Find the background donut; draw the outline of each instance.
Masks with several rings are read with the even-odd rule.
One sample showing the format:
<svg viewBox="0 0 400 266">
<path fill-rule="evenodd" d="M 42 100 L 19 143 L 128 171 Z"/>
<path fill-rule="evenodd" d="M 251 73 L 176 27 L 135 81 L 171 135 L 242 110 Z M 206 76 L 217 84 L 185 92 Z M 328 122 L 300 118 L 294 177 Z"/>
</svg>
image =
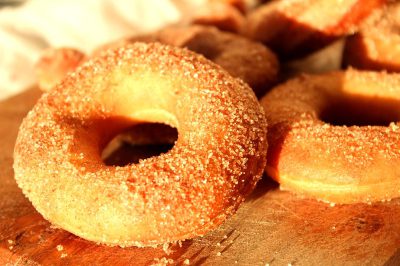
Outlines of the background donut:
<svg viewBox="0 0 400 266">
<path fill-rule="evenodd" d="M 279 62 L 274 53 L 259 43 L 247 39 L 238 35 L 220 31 L 214 27 L 197 25 L 190 26 L 171 26 L 154 33 L 128 38 L 105 44 L 99 47 L 93 52 L 92 56 L 95 56 L 110 48 L 115 48 L 139 41 L 142 42 L 159 42 L 170 45 L 187 48 L 202 55 L 221 66 L 226 70 L 234 77 L 238 77 L 247 82 L 259 98 L 277 82 L 279 71 Z M 40 88 L 45 83 L 53 85 L 60 81 L 70 69 L 70 66 L 76 66 L 76 60 L 64 56 L 64 50 L 56 50 L 44 56 L 46 61 L 51 61 L 49 55 L 52 55 L 54 62 L 39 65 L 40 67 L 38 71 L 41 75 L 38 76 Z M 59 58 L 69 61 L 60 63 Z M 52 75 L 53 72 L 61 73 L 65 74 Z M 53 79 L 49 82 L 45 82 L 41 80 Z M 48 90 L 49 85 L 47 85 L 43 90 Z"/>
<path fill-rule="evenodd" d="M 152 34 L 134 37 L 121 43 L 140 41 L 151 42 L 155 41 L 175 46 L 188 48 L 190 50 L 203 55 L 207 58 L 221 66 L 230 74 L 234 77 L 239 77 L 248 84 L 259 98 L 277 82 L 279 70 L 279 62 L 274 53 L 260 43 L 254 42 L 238 35 L 220 31 L 214 27 L 195 25 L 184 27 L 169 27 Z"/>
<path fill-rule="evenodd" d="M 340 0 L 290 0 L 288 1 L 282 0 L 268 2 L 248 14 L 243 29 L 243 35 L 255 40 L 262 42 L 278 54 L 282 60 L 297 58 L 302 57 L 331 43 L 341 37 L 354 33 L 362 22 L 386 3 L 386 0 L 348 0 L 344 1 Z"/>
<path fill-rule="evenodd" d="M 268 123 L 268 140 L 269 144 L 266 172 L 281 184 L 281 188 L 292 191 L 300 195 L 330 202 L 343 203 L 366 202 L 388 200 L 400 196 L 400 148 L 400 75 L 393 74 L 348 70 L 344 72 L 336 72 L 318 75 L 303 75 L 276 87 L 262 99 L 261 103 L 265 110 Z"/>
<path fill-rule="evenodd" d="M 348 38 L 346 42 L 344 53 L 345 66 L 352 66 L 360 69 L 375 70 L 386 70 L 392 72 L 400 72 L 400 35 L 398 31 L 400 24 L 400 5 L 398 2 L 390 4 L 366 24 L 360 32 Z"/>
</svg>

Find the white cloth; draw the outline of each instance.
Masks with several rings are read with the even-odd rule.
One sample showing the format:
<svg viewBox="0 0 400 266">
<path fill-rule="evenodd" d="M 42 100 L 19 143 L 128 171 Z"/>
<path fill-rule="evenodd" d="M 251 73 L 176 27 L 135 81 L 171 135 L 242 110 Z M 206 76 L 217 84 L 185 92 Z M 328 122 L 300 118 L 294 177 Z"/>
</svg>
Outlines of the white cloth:
<svg viewBox="0 0 400 266">
<path fill-rule="evenodd" d="M 48 47 L 73 47 L 88 52 L 92 50 L 99 45 L 122 37 L 152 31 L 169 24 L 187 20 L 191 10 L 196 9 L 206 1 L 204 0 L 78 0 L 29 0 L 21 6 L 0 9 L 0 100 L 4 99 L 22 91 L 35 83 L 34 65 L 43 50 Z"/>
</svg>

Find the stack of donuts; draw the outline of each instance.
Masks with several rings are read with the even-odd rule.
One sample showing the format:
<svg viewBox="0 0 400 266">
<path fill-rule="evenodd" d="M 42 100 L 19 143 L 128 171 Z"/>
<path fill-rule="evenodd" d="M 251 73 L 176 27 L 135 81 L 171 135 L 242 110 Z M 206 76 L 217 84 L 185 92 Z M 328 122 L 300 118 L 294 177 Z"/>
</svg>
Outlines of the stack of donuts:
<svg viewBox="0 0 400 266">
<path fill-rule="evenodd" d="M 400 37 L 397 32 L 399 3 L 382 0 L 330 0 L 220 1 L 214 0 L 194 15 L 191 23 L 169 26 L 156 32 L 109 42 L 87 55 L 73 48 L 53 48 L 45 52 L 37 65 L 39 87 L 45 92 L 24 120 L 19 131 L 14 154 L 15 177 L 18 184 L 37 210 L 50 222 L 83 238 L 108 245 L 131 246 L 149 246 L 201 236 L 218 226 L 233 214 L 254 188 L 260 178 L 272 178 L 280 184 L 280 188 L 302 197 L 342 204 L 391 200 L 400 196 L 400 74 L 395 73 L 400 70 Z M 165 153 L 122 166 L 105 164 L 104 151 L 113 138 L 127 129 L 147 123 L 160 123 L 176 129 L 177 139 L 171 139 L 171 131 L 161 127 L 126 133 L 123 141 L 134 143 L 143 142 L 173 142 L 173 147 Z"/>
</svg>

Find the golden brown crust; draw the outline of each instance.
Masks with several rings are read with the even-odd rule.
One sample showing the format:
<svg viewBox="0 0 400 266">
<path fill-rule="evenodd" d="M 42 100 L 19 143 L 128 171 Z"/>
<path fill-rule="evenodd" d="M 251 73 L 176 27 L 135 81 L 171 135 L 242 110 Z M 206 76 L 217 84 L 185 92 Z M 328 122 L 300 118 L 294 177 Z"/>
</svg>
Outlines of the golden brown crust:
<svg viewBox="0 0 400 266">
<path fill-rule="evenodd" d="M 326 0 L 322 1 L 318 0 L 279 0 L 267 3 L 250 13 L 247 17 L 243 30 L 243 34 L 255 40 L 261 41 L 279 54 L 281 58 L 286 59 L 301 57 L 311 52 L 319 49 L 338 39 L 338 38 L 355 32 L 360 24 L 376 10 L 383 6 L 386 0 Z"/>
<path fill-rule="evenodd" d="M 219 225 L 229 216 L 233 214 L 245 197 L 251 192 L 265 167 L 266 147 L 266 124 L 263 112 L 250 88 L 244 83 L 232 77 L 221 68 L 201 56 L 187 50 L 156 44 L 137 43 L 130 46 L 105 52 L 102 56 L 91 59 L 65 78 L 56 88 L 44 94 L 22 123 L 15 146 L 14 161 L 15 176 L 18 184 L 40 213 L 52 223 L 86 239 L 111 245 L 130 246 L 147 246 L 194 237 L 205 233 Z M 141 122 L 161 122 L 177 127 L 179 135 L 176 144 L 169 152 L 123 167 L 106 166 L 100 158 L 101 150 L 112 137 L 133 124 Z"/>
<path fill-rule="evenodd" d="M 118 41 L 99 48 L 96 53 L 98 53 L 111 47 L 116 47 L 137 41 L 146 42 L 158 42 L 179 47 L 184 47 L 202 55 L 221 66 L 230 74 L 234 77 L 238 77 L 248 83 L 258 97 L 264 95 L 277 81 L 279 69 L 279 63 L 275 54 L 261 44 L 231 33 L 222 32 L 213 27 L 196 25 L 185 27 L 168 27 L 152 34 L 138 36 L 128 39 Z"/>
<path fill-rule="evenodd" d="M 85 56 L 82 52 L 72 48 L 52 48 L 45 51 L 40 58 L 35 67 L 36 68 L 38 83 L 39 88 L 44 91 L 48 91 L 51 89 L 64 78 L 67 73 L 74 70 L 85 60 Z"/>
<path fill-rule="evenodd" d="M 367 202 L 385 200 L 400 196 L 400 124 L 400 75 L 349 70 L 345 72 L 336 72 L 319 75 L 305 75 L 289 81 L 275 88 L 261 100 L 268 122 L 268 139 L 269 145 L 266 172 L 280 183 L 282 188 L 306 196 L 337 203 Z M 351 124 L 347 126 L 338 126 L 322 121 L 322 119 L 341 124 Z M 354 126 L 354 121 L 365 126 Z M 372 123 L 377 125 L 367 125 Z"/>
<path fill-rule="evenodd" d="M 394 3 L 381 11 L 377 20 L 372 20 L 357 34 L 348 38 L 346 42 L 344 54 L 345 65 L 349 65 L 360 69 L 379 70 L 386 70 L 392 72 L 400 72 L 400 36 L 398 32 L 400 25 L 400 3 Z"/>
</svg>

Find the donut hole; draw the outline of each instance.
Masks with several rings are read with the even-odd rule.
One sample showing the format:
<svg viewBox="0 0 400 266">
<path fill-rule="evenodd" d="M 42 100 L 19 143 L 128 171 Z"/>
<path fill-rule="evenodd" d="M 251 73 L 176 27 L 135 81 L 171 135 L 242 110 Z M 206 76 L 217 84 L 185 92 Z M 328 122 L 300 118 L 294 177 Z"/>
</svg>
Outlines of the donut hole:
<svg viewBox="0 0 400 266">
<path fill-rule="evenodd" d="M 354 96 L 353 97 L 349 97 L 340 101 L 335 101 L 322 110 L 320 117 L 321 120 L 332 125 L 339 126 L 388 126 L 390 123 L 400 121 L 400 102 L 390 99 Z"/>
<path fill-rule="evenodd" d="M 102 159 L 105 164 L 109 166 L 125 166 L 131 164 L 136 164 L 140 160 L 160 155 L 160 154 L 165 153 L 172 149 L 178 137 L 178 133 L 177 129 L 162 123 L 140 123 L 128 128 L 114 137 L 108 143 L 102 152 Z"/>
</svg>

